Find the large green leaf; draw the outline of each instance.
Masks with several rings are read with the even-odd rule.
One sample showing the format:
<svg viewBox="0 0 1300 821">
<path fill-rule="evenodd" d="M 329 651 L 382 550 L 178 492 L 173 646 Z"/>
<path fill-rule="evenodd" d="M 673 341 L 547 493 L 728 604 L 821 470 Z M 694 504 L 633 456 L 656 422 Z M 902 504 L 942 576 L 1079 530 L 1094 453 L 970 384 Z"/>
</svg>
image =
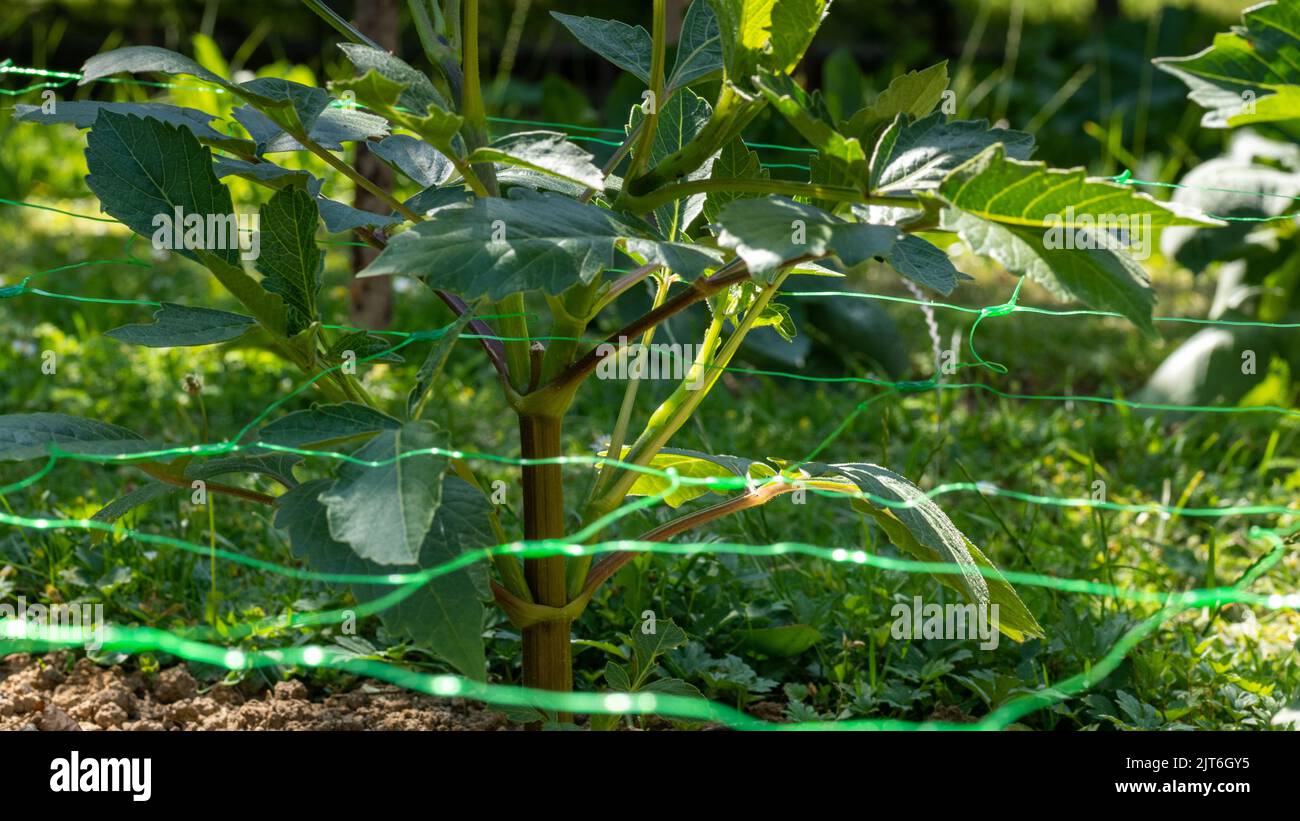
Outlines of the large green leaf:
<svg viewBox="0 0 1300 821">
<path fill-rule="evenodd" d="M 467 160 L 472 163 L 494 162 L 522 168 L 571 181 L 581 186 L 601 190 L 604 186 L 604 174 L 592 161 L 592 155 L 571 141 L 563 133 L 544 131 L 532 131 L 512 134 L 495 141 L 489 146 L 476 149 Z"/>
<path fill-rule="evenodd" d="M 345 108 L 327 108 L 317 116 L 307 134 L 311 141 L 328 150 L 341 150 L 344 142 L 363 142 L 375 137 L 386 137 L 389 133 L 389 122 L 382 117 L 362 111 Z M 232 112 L 233 118 L 247 129 L 256 146 L 258 155 L 266 154 L 305 151 L 306 147 L 274 120 L 251 106 L 241 106 Z"/>
<path fill-rule="evenodd" d="M 826 0 L 708 0 L 717 18 L 721 41 L 721 49 L 726 75 L 737 84 L 747 83 L 761 68 L 780 73 L 789 73 L 799 62 L 819 27 L 829 4 Z"/>
<path fill-rule="evenodd" d="M 1300 3 L 1286 0 L 1275 3 L 1261 3 L 1243 11 L 1242 24 L 1229 33 L 1217 34 L 1212 46 L 1190 56 L 1157 58 L 1156 66 L 1182 80 L 1190 88 L 1189 99 L 1208 109 L 1202 120 L 1203 126 L 1221 128 L 1259 122 L 1285 121 L 1300 118 Z"/>
<path fill-rule="evenodd" d="M 678 42 L 675 62 L 667 81 L 668 92 L 714 77 L 723 70 L 722 48 L 718 22 L 709 2 L 693 2 L 687 10 Z"/>
<path fill-rule="evenodd" d="M 274 452 L 261 455 L 249 455 L 240 453 L 230 456 L 189 463 L 184 469 L 184 477 L 188 480 L 205 480 L 233 474 L 255 474 L 267 476 L 287 487 L 293 487 L 298 484 L 293 473 L 294 467 L 303 461 L 303 456 L 289 453 Z"/>
<path fill-rule="evenodd" d="M 441 492 L 442 502 L 415 561 L 404 566 L 380 565 L 357 556 L 348 545 L 331 537 L 327 510 L 318 498 L 329 486 L 329 480 L 312 480 L 279 497 L 276 526 L 287 530 L 294 555 L 303 559 L 317 572 L 373 575 L 385 577 L 393 573 L 411 573 L 445 563 L 467 551 L 496 543 L 487 521 L 491 506 L 481 494 L 457 477 L 445 477 Z M 485 611 L 481 601 L 488 597 L 486 573 L 482 565 L 478 564 L 434 579 L 398 603 L 378 613 L 389 632 L 430 649 L 467 676 L 481 680 L 487 676 L 482 634 Z M 397 589 L 393 585 L 352 585 L 353 594 L 359 602 L 368 603 Z"/>
<path fill-rule="evenodd" d="M 904 235 L 892 248 L 887 257 L 889 264 L 900 274 L 916 282 L 946 295 L 954 289 L 959 279 L 971 279 L 957 270 L 944 250 L 915 235 Z"/>
<path fill-rule="evenodd" d="M 394 431 L 402 426 L 399 420 L 359 403 L 347 402 L 334 405 L 318 405 L 309 409 L 293 412 L 263 427 L 259 432 L 259 440 L 264 443 L 286 447 L 304 448 L 333 446 L 345 442 L 372 436 L 383 431 Z"/>
<path fill-rule="evenodd" d="M 606 209 L 553 194 L 515 188 L 509 198 L 486 198 L 436 209 L 428 219 L 392 239 L 379 257 L 357 276 L 408 275 L 421 277 L 432 287 L 454 293 L 470 301 L 485 295 L 497 300 L 509 294 L 535 290 L 557 295 L 576 283 L 593 281 L 602 271 L 617 264 L 617 250 L 625 250 L 664 264 L 689 280 L 719 263 L 719 255 L 707 249 L 659 240 L 645 227 L 637 226 Z"/>
<path fill-rule="evenodd" d="M 663 448 L 653 458 L 649 466 L 663 472 L 673 469 L 680 477 L 695 479 L 741 478 L 759 480 L 772 477 L 776 472 L 765 463 L 734 456 L 709 454 L 685 449 Z M 709 486 L 701 484 L 684 484 L 669 492 L 673 482 L 669 478 L 653 474 L 638 474 L 627 495 L 646 496 L 664 494 L 664 502 L 672 509 L 712 491 Z M 624 447 L 624 458 L 630 451 L 630 447 Z M 711 492 L 727 493 L 732 491 L 719 490 Z"/>
<path fill-rule="evenodd" d="M 840 130 L 846 135 L 857 139 L 865 146 L 874 146 L 880 133 L 901 114 L 913 119 L 918 119 L 930 113 L 940 102 L 948 84 L 947 62 L 944 61 L 921 70 L 909 72 L 894 78 L 884 92 L 879 95 L 873 103 L 857 112 L 840 126 Z"/>
<path fill-rule="evenodd" d="M 724 208 L 715 222 L 719 245 L 732 249 L 746 262 L 752 275 L 758 280 L 773 281 L 776 271 L 795 260 L 836 255 L 848 268 L 860 265 L 875 257 L 889 254 L 894 244 L 903 235 L 894 227 L 846 222 L 815 207 L 781 197 L 771 197 L 764 199 L 746 199 L 733 201 Z"/>
<path fill-rule="evenodd" d="M 200 145 L 190 130 L 154 119 L 101 110 L 87 138 L 88 185 L 100 200 L 102 209 L 142 236 L 152 239 L 156 232 L 167 230 L 156 218 L 174 219 L 178 209 L 184 216 L 199 215 L 205 220 L 232 217 L 234 212 L 229 190 L 216 179 L 210 150 Z M 267 327 L 276 333 L 283 332 L 285 309 L 280 298 L 265 291 L 242 267 L 238 242 L 226 235 L 223 247 L 209 248 L 182 247 L 173 250 L 208 267 L 221 283 Z"/>
<path fill-rule="evenodd" d="M 825 111 L 819 98 L 809 96 L 787 75 L 764 72 L 756 81 L 760 90 L 769 101 L 812 146 L 818 150 L 817 160 L 821 165 L 814 181 L 857 187 L 865 190 L 869 173 L 867 150 L 859 139 L 843 135 L 829 122 L 829 112 Z"/>
<path fill-rule="evenodd" d="M 148 103 L 81 101 L 59 101 L 52 111 L 46 113 L 41 106 L 25 104 L 14 105 L 15 119 L 22 122 L 34 122 L 43 124 L 68 123 L 82 129 L 88 129 L 93 125 L 100 111 L 108 110 L 121 115 L 129 114 L 156 119 L 187 128 L 202 142 L 215 146 L 247 151 L 253 147 L 248 141 L 232 137 L 216 130 L 207 124 L 216 116 L 196 109 L 152 102 Z"/>
<path fill-rule="evenodd" d="M 171 219 L 179 207 L 185 215 L 217 216 L 234 214 L 230 193 L 213 174 L 211 151 L 200 145 L 189 129 L 158 120 L 101 109 L 87 139 L 86 157 L 89 174 L 87 184 L 100 200 L 102 209 L 145 238 L 152 238 L 157 230 L 154 219 L 161 214 Z M 239 248 L 205 248 L 211 254 L 233 265 L 239 265 Z M 175 248 L 176 252 L 196 261 L 200 258 L 191 248 Z"/>
<path fill-rule="evenodd" d="M 236 339 L 257 325 L 256 320 L 251 317 L 220 310 L 163 303 L 161 308 L 154 313 L 154 323 L 127 325 L 107 331 L 105 335 L 122 342 L 150 347 L 183 347 L 209 345 Z"/>
<path fill-rule="evenodd" d="M 1151 310 L 1156 297 L 1143 270 L 1106 229 L 1106 222 L 1131 229 L 1131 236 L 1151 247 L 1153 228 L 1177 225 L 1219 225 L 1217 221 L 1157 201 L 1126 186 L 1087 177 L 1083 169 L 1061 170 L 1006 158 L 1003 147 L 997 143 L 951 172 L 934 193 L 947 206 L 942 215 L 942 227 L 956 231 L 975 252 L 992 257 L 1013 273 L 1030 276 L 1062 298 L 1076 298 L 1093 307 L 1117 311 L 1152 333 Z"/>
<path fill-rule="evenodd" d="M 1044 635 L 1041 628 L 1010 585 L 976 546 L 961 533 L 942 510 L 915 485 L 903 477 L 882 467 L 866 462 L 829 465 L 830 472 L 850 480 L 860 491 L 899 505 L 885 505 L 872 500 L 855 500 L 854 507 L 874 518 L 895 545 L 918 561 L 952 563 L 960 569 L 960 574 L 938 574 L 936 579 L 961 592 L 973 603 L 979 606 L 998 605 L 998 629 L 1016 641 Z"/>
<path fill-rule="evenodd" d="M 0 461 L 23 461 L 47 457 L 52 444 L 65 453 L 83 455 L 110 455 L 139 453 L 153 450 L 158 447 L 129 429 L 96 420 L 56 413 L 0 414 Z"/>
<path fill-rule="evenodd" d="M 345 462 L 339 468 L 338 481 L 319 497 L 328 510 L 330 532 L 335 539 L 350 544 L 359 557 L 384 565 L 408 565 L 416 562 L 441 500 L 442 476 L 449 463 L 448 457 L 425 452 L 432 448 L 446 448 L 448 435 L 431 422 L 422 420 L 405 423 L 398 429 L 381 431 L 355 454 L 357 460 L 381 464 L 367 465 Z"/>
<path fill-rule="evenodd" d="M 180 488 L 173 485 L 151 481 L 111 501 L 93 514 L 90 519 L 98 522 L 113 523 L 131 511 L 157 499 L 179 492 Z M 91 540 L 96 541 L 105 537 L 103 531 L 92 531 Z"/>
<path fill-rule="evenodd" d="M 581 17 L 552 11 L 551 15 L 564 26 L 584 45 L 648 85 L 650 81 L 652 42 L 650 34 L 641 26 L 631 26 L 616 20 L 606 20 L 590 17 Z"/>
<path fill-rule="evenodd" d="M 935 112 L 913 123 L 909 123 L 904 114 L 900 114 L 883 133 L 877 144 L 871 160 L 870 189 L 874 194 L 884 195 L 935 189 L 949 172 L 995 143 L 1002 143 L 1006 156 L 1019 160 L 1027 160 L 1034 150 L 1034 138 L 1028 133 L 1003 129 L 990 129 L 986 121 L 947 121 L 943 112 Z"/>
<path fill-rule="evenodd" d="M 280 127 L 288 131 L 309 133 L 333 99 L 326 90 L 279 78 L 262 77 L 240 84 L 241 89 L 272 101 L 271 105 L 262 105 L 261 110 Z"/>
<path fill-rule="evenodd" d="M 451 177 L 455 169 L 451 161 L 444 155 L 428 143 L 407 135 L 393 135 L 379 142 L 370 144 L 369 149 L 376 155 L 395 167 L 412 180 L 426 188 L 443 184 Z"/>
<path fill-rule="evenodd" d="M 359 227 L 383 227 L 400 224 L 403 220 L 400 216 L 379 214 L 323 197 L 316 197 L 316 205 L 329 233 L 347 232 Z"/>
<path fill-rule="evenodd" d="M 291 185 L 306 188 L 319 185 L 320 181 L 309 172 L 304 170 L 287 168 L 268 161 L 250 162 L 244 160 L 221 156 L 214 160 L 214 173 L 220 179 L 230 176 L 236 176 L 276 189 Z"/>
<path fill-rule="evenodd" d="M 317 317 L 316 299 L 322 283 L 323 256 L 314 239 L 319 222 L 319 214 L 315 199 L 304 190 L 295 187 L 280 189 L 260 210 L 261 248 L 255 267 L 263 274 L 262 285 L 267 291 L 282 297 L 288 309 L 288 333 L 293 335 L 309 326 Z"/>
<path fill-rule="evenodd" d="M 421 115 L 431 106 L 447 112 L 451 107 L 427 76 L 391 53 L 365 45 L 350 43 L 339 43 L 340 47 L 362 75 L 372 70 L 392 82 L 402 87 L 397 100 L 400 105 Z"/>
<path fill-rule="evenodd" d="M 673 95 L 660 110 L 647 167 L 652 167 L 693 140 L 711 117 L 712 109 L 709 103 L 689 89 L 683 89 Z M 706 195 L 698 194 L 679 199 L 655 209 L 654 216 L 660 232 L 668 239 L 676 239 L 683 234 L 703 209 Z M 685 177 L 684 181 L 707 179 L 711 173 L 715 158 L 710 158 Z M 629 134 L 640 125 L 644 118 L 643 106 L 638 105 L 633 108 L 627 128 Z"/>
<path fill-rule="evenodd" d="M 84 85 L 120 73 L 159 73 L 171 75 L 190 75 L 233 92 L 238 88 L 222 77 L 203 67 L 193 60 L 170 50 L 154 46 L 131 46 L 93 56 L 83 65 L 78 85 Z"/>
</svg>

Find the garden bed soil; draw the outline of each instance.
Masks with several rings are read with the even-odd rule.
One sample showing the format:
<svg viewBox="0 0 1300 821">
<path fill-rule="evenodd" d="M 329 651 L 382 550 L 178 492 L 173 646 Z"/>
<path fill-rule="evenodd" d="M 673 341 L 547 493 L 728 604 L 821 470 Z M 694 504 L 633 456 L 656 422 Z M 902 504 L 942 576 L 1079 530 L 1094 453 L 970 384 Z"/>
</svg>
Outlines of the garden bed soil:
<svg viewBox="0 0 1300 821">
<path fill-rule="evenodd" d="M 464 699 L 438 699 L 394 687 L 367 683 L 349 692 L 313 694 L 302 681 L 283 681 L 259 692 L 249 685 L 203 685 L 181 664 L 151 676 L 117 667 L 101 667 L 84 658 L 72 662 L 67 652 L 44 655 L 13 654 L 0 659 L 0 730 L 155 730 L 499 730 L 511 727 L 503 716 Z"/>
</svg>

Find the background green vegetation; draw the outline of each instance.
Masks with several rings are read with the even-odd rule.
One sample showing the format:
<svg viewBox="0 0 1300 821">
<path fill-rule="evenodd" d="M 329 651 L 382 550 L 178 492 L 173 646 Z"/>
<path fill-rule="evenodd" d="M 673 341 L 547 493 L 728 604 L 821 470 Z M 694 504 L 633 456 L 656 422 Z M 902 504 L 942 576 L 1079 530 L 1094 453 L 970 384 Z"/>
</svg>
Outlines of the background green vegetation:
<svg viewBox="0 0 1300 821">
<path fill-rule="evenodd" d="M 952 597 L 932 579 L 791 558 L 641 557 L 584 614 L 576 633 L 618 645 L 647 608 L 683 627 L 691 640 L 663 662 L 710 697 L 799 719 L 853 717 L 959 720 L 1084 670 L 1154 606 L 1020 587 L 1048 638 L 980 653 L 971 642 L 900 642 L 889 637 L 891 599 Z M 1171 180 L 1222 149 L 1226 134 L 1204 130 L 1181 85 L 1150 68 L 1150 56 L 1195 52 L 1236 17 L 1245 2 L 1106 3 L 924 2 L 838 3 L 806 66 L 832 106 L 854 111 L 901 71 L 951 58 L 959 114 L 1000 120 L 1038 135 L 1037 159 L 1108 175 L 1127 167 L 1142 179 Z M 1297 420 L 1270 414 L 1204 414 L 1176 420 L 1081 402 L 1006 400 L 974 389 L 892 397 L 875 403 L 840 435 L 841 450 L 890 466 L 926 487 L 969 479 L 1045 496 L 1084 497 L 1103 479 L 1111 501 L 1202 506 L 1292 504 L 1300 487 Z M 0 302 L 0 413 L 52 410 L 124 424 L 170 442 L 194 442 L 228 436 L 294 385 L 277 360 L 251 344 L 159 351 L 121 347 L 102 331 L 148 318 L 149 308 L 26 296 Z M 1300 692 L 1296 614 L 1233 608 L 1187 614 L 1161 629 L 1090 693 L 1023 719 L 1027 727 L 1259 727 Z M 0 529 L 0 599 L 104 602 L 110 620 L 172 629 L 344 605 L 342 595 L 327 588 L 118 539 Z M 1247 532 L 1260 518 L 1201 519 L 1063 509 L 963 492 L 940 500 L 948 514 L 1000 567 L 1165 592 L 1230 582 L 1265 551 Z M 157 43 L 192 55 L 223 73 L 242 69 L 309 82 L 342 74 L 341 55 L 317 52 L 332 37 L 302 6 L 284 0 L 248 8 L 218 3 L 9 3 L 0 15 L 0 56 L 20 65 L 75 71 L 89 54 L 119 45 Z M 1143 339 L 1121 320 L 1016 314 L 980 323 L 979 353 L 1010 368 L 1007 376 L 970 368 L 959 377 L 1013 393 L 1130 397 L 1193 327 L 1163 323 L 1159 342 Z M 32 285 L 80 297 L 221 305 L 213 278 L 175 256 L 156 259 L 121 226 L 4 204 L 0 224 L 0 287 L 68 263 L 136 257 L 150 267 L 113 262 L 42 274 Z M 488 59 L 513 66 L 524 80 L 493 86 L 489 112 L 506 117 L 621 128 L 641 89 L 586 52 L 549 18 L 548 10 L 611 16 L 607 2 L 487 3 L 484 38 L 500 46 Z M 719 453 L 801 459 L 876 389 L 860 384 L 824 385 L 734 373 L 672 445 Z M 0 119 L 0 196 L 96 214 L 84 183 L 83 132 L 19 125 Z M 712 524 L 695 539 L 764 543 L 780 538 L 894 554 L 886 539 L 851 512 L 810 494 L 806 506 L 785 500 Z M 179 493 L 127 517 L 131 525 L 290 564 L 289 548 L 263 508 L 218 497 L 211 531 L 207 513 Z M 517 439 L 479 350 L 461 343 L 438 390 L 459 412 L 449 418 L 453 443 L 517 456 Z M 35 488 L 0 499 L 4 509 L 26 515 L 86 517 L 142 477 L 129 471 L 66 461 Z M 748 364 L 814 373 L 882 377 L 861 336 L 808 322 L 799 333 L 818 343 L 798 364 L 774 344 L 753 348 Z M 246 639 L 247 646 L 334 641 L 358 653 L 444 670 L 436 659 L 392 640 L 369 618 L 354 637 L 307 629 Z M 1161 294 L 1160 315 L 1205 316 L 1215 284 L 1156 257 L 1148 266 Z M 874 302 L 899 326 L 910 379 L 931 376 L 934 361 L 924 315 L 913 306 Z M 609 429 L 623 384 L 594 382 L 570 418 L 575 442 L 593 442 Z M 451 320 L 430 292 L 399 289 L 393 329 L 428 329 Z M 328 255 L 322 305 L 345 323 L 350 250 L 341 244 Z M 1002 303 L 1015 281 L 992 269 L 959 288 L 950 301 L 971 307 Z M 384 398 L 412 381 L 419 356 L 365 369 L 366 388 Z M 1270 372 L 1246 402 L 1290 406 L 1297 397 L 1289 373 Z M 779 652 L 755 628 L 797 626 L 789 634 L 820 638 L 792 656 Z M 493 679 L 517 679 L 517 641 L 490 642 Z M 1291 552 L 1255 592 L 1296 591 L 1300 566 Z M 937 316 L 944 346 L 969 336 L 973 315 L 941 310 Z M 597 683 L 606 651 L 585 644 L 574 660 L 580 677 Z M 799 143 L 769 116 L 746 133 L 754 142 Z M 229 104 L 206 91 L 183 88 L 169 100 L 210 110 Z M 57 92 L 130 99 L 158 89 L 101 86 Z M 891 275 L 852 281 L 854 290 L 904 296 Z M 180 383 L 192 371 L 204 379 L 202 412 Z M 639 407 L 650 407 L 667 388 L 646 383 Z M 57 353 L 58 375 L 41 374 L 41 351 Z M 798 164 L 800 154 L 763 151 L 765 162 Z M 1021 303 L 1058 307 L 1028 285 Z M 347 686 L 341 674 L 316 672 L 320 686 Z M 0 469 L 0 484 L 20 479 L 28 465 Z M 485 475 L 515 483 L 512 469 L 486 465 Z M 21 89 L 30 79 L 10 74 L 0 88 Z M 234 180 L 235 197 L 246 204 L 255 193 Z M 514 629 L 502 619 L 489 630 L 502 638 Z M 640 513 L 648 530 L 667 514 Z M 270 680 L 294 670 L 250 672 Z M 408 56 L 420 51 L 406 26 Z M 133 659 L 149 669 L 168 658 Z"/>
</svg>

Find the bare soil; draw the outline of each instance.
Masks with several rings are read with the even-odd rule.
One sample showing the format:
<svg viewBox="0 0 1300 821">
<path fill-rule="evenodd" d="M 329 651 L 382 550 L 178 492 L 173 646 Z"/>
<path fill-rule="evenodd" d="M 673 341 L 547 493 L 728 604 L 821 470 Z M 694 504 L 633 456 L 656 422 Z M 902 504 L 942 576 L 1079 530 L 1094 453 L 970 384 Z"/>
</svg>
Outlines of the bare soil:
<svg viewBox="0 0 1300 821">
<path fill-rule="evenodd" d="M 350 692 L 313 694 L 303 682 L 292 679 L 258 691 L 246 685 L 204 685 L 194 678 L 182 664 L 149 676 L 115 667 L 101 667 L 84 658 L 75 661 L 64 651 L 43 656 L 16 654 L 0 659 L 0 730 L 88 730 L 503 730 L 510 726 L 504 717 L 465 700 L 432 698 L 397 688 L 367 683 Z"/>
</svg>

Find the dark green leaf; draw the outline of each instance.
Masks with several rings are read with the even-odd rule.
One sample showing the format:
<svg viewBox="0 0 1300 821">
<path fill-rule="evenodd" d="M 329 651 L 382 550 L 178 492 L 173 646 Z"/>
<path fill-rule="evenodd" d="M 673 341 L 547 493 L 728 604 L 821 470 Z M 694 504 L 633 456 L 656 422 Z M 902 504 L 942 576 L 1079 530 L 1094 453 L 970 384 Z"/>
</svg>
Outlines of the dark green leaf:
<svg viewBox="0 0 1300 821">
<path fill-rule="evenodd" d="M 426 188 L 441 185 L 454 173 L 454 166 L 448 158 L 424 141 L 405 135 L 393 135 L 377 143 L 372 143 L 369 147 L 373 153 L 398 169 L 409 178 Z"/>
<path fill-rule="evenodd" d="M 150 46 L 131 46 L 93 56 L 83 65 L 78 85 L 84 85 L 120 73 L 144 73 L 153 72 L 174 75 L 189 75 L 229 90 L 234 90 L 235 86 L 225 79 L 204 68 L 194 61 L 180 54 L 160 47 Z"/>
<path fill-rule="evenodd" d="M 755 279 L 771 282 L 778 270 L 796 260 L 821 258 L 833 254 L 849 267 L 860 265 L 875 257 L 888 254 L 901 233 L 894 227 L 846 222 L 815 207 L 782 197 L 770 197 L 765 199 L 746 199 L 733 201 L 724 208 L 715 222 L 719 245 L 733 249 L 746 263 Z"/>
<path fill-rule="evenodd" d="M 393 573 L 413 573 L 459 558 L 463 552 L 496 543 L 486 519 L 491 507 L 482 494 L 454 476 L 443 479 L 442 503 L 419 553 L 418 561 L 408 566 L 380 565 L 358 557 L 349 546 L 331 537 L 326 508 L 317 498 L 329 487 L 329 480 L 314 480 L 279 497 L 275 526 L 288 530 L 294 555 L 307 561 L 314 571 L 332 573 L 367 574 L 384 578 Z M 429 648 L 470 678 L 485 679 L 486 667 L 482 635 L 487 581 L 482 564 L 435 578 L 398 603 L 378 613 L 388 631 Z M 393 592 L 393 585 L 352 585 L 353 595 L 363 604 Z"/>
<path fill-rule="evenodd" d="M 512 134 L 495 141 L 489 146 L 476 149 L 467 160 L 472 163 L 498 163 L 519 167 L 571 181 L 581 186 L 602 190 L 604 186 L 604 174 L 592 161 L 591 154 L 567 139 L 566 135 L 556 132 L 532 131 Z"/>
<path fill-rule="evenodd" d="M 161 215 L 171 220 L 179 207 L 185 216 L 200 215 L 206 218 L 235 214 L 229 192 L 217 179 L 213 171 L 210 150 L 202 146 L 188 129 L 153 119 L 121 114 L 105 109 L 99 114 L 87 138 L 86 156 L 89 172 L 87 183 L 100 200 L 102 209 L 145 238 L 152 238 L 159 229 L 154 219 Z M 239 266 L 239 247 L 204 249 L 231 265 Z M 191 248 L 174 248 L 176 252 L 196 261 L 200 259 Z"/>
<path fill-rule="evenodd" d="M 155 450 L 157 446 L 125 428 L 100 421 L 61 414 L 61 413 L 0 414 L 0 461 L 24 461 L 48 456 L 51 445 L 57 446 L 62 453 L 81 455 L 103 455 L 132 454 Z"/>
<path fill-rule="evenodd" d="M 881 136 L 871 160 L 870 189 L 875 194 L 893 194 L 935 189 L 950 171 L 995 143 L 1003 143 L 1005 155 L 1020 160 L 1027 160 L 1034 150 L 1034 137 L 1024 132 L 989 128 L 986 121 L 946 121 L 942 112 L 935 112 L 909 125 L 904 114 L 900 114 Z"/>
<path fill-rule="evenodd" d="M 894 244 L 887 258 L 890 265 L 900 274 L 920 284 L 933 289 L 944 295 L 950 294 L 959 279 L 971 279 L 955 268 L 944 250 L 914 235 L 906 235 Z"/>
<path fill-rule="evenodd" d="M 403 218 L 392 215 L 383 215 L 364 210 L 323 197 L 317 197 L 315 202 L 327 231 L 331 233 L 347 232 L 359 227 L 384 227 L 401 223 Z"/>
<path fill-rule="evenodd" d="M 446 448 L 447 434 L 429 421 L 407 422 L 399 428 L 381 431 L 355 454 L 356 459 L 380 464 L 364 465 L 348 462 L 341 465 L 336 483 L 319 497 L 327 509 L 331 534 L 338 541 L 347 542 L 360 557 L 384 565 L 409 565 L 417 560 L 441 500 L 442 476 L 449 462 L 448 457 L 425 452 L 432 448 Z"/>
<path fill-rule="evenodd" d="M 310 194 L 300 188 L 286 188 L 277 192 L 260 210 L 261 250 L 255 267 L 263 274 L 262 285 L 268 292 L 281 296 L 289 310 L 288 333 L 293 335 L 309 326 L 317 317 L 316 299 L 320 288 L 323 256 L 315 241 L 319 218 L 316 202 Z"/>
<path fill-rule="evenodd" d="M 91 516 L 92 520 L 100 522 L 111 523 L 116 521 L 129 512 L 147 503 L 179 491 L 178 487 L 160 482 L 149 482 L 110 502 Z M 96 536 L 102 537 L 101 532 L 95 532 Z"/>
<path fill-rule="evenodd" d="M 709 250 L 658 240 L 646 229 L 635 226 L 608 210 L 557 195 L 514 189 L 510 198 L 482 198 L 466 204 L 449 205 L 433 212 L 429 219 L 394 237 L 376 260 L 357 276 L 410 275 L 422 277 L 429 285 L 472 300 L 485 295 L 497 300 L 511 293 L 538 290 L 557 295 L 578 282 L 591 282 L 604 270 L 614 266 L 620 248 L 669 265 L 688 279 L 719 263 L 719 256 Z"/>
<path fill-rule="evenodd" d="M 612 690 L 620 692 L 630 692 L 632 688 L 630 679 L 625 668 L 613 661 L 608 661 L 604 670 L 604 676 L 606 685 Z"/>
<path fill-rule="evenodd" d="M 219 179 L 232 175 L 264 184 L 277 189 L 290 185 L 307 188 L 308 186 L 320 182 L 307 171 L 287 168 L 266 161 L 254 163 L 238 159 L 221 156 L 216 158 L 214 164 L 214 172 Z"/>
<path fill-rule="evenodd" d="M 670 619 L 658 619 L 633 629 L 631 636 L 636 669 L 639 675 L 644 675 L 656 662 L 660 656 L 687 643 L 687 637 L 684 631 Z M 646 632 L 644 628 L 653 626 L 653 632 Z"/>
<path fill-rule="evenodd" d="M 653 167 L 665 158 L 678 151 L 696 137 L 712 115 L 712 106 L 689 89 L 683 89 L 671 97 L 666 105 L 661 108 L 648 160 L 647 167 Z M 656 224 L 664 237 L 674 240 L 683 234 L 703 209 L 706 195 L 698 194 L 676 200 L 654 210 Z M 681 180 L 688 181 L 706 179 L 711 175 L 714 159 L 710 158 Z M 633 108 L 627 128 L 629 135 L 645 119 L 641 105 Z"/>
<path fill-rule="evenodd" d="M 261 455 L 236 454 L 232 456 L 191 463 L 185 467 L 184 475 L 187 480 L 205 480 L 232 474 L 258 474 L 267 476 L 287 487 L 293 487 L 298 484 L 293 473 L 293 468 L 304 460 L 301 455 L 286 453 L 269 453 Z"/>
<path fill-rule="evenodd" d="M 195 109 L 158 103 L 103 102 L 95 101 L 59 101 L 52 112 L 46 113 L 37 105 L 19 104 L 14 107 L 16 120 L 24 122 L 35 122 L 43 124 L 70 123 L 81 129 L 91 128 L 101 110 L 108 110 L 121 115 L 129 114 L 156 119 L 186 128 L 202 142 L 220 147 L 244 149 L 251 147 L 248 142 L 221 133 L 207 124 L 216 116 Z"/>
<path fill-rule="evenodd" d="M 344 142 L 362 142 L 374 137 L 383 137 L 389 134 L 388 122 L 383 118 L 361 111 L 342 108 L 328 108 L 319 114 L 308 134 L 312 141 L 329 150 L 341 150 Z M 306 151 L 305 147 L 278 124 L 259 111 L 249 106 L 234 109 L 232 115 L 250 134 L 257 146 L 257 154 L 264 154 Z"/>
<path fill-rule="evenodd" d="M 616 20 L 603 20 L 591 17 L 581 17 L 552 11 L 551 15 L 573 34 L 581 43 L 616 65 L 632 74 L 648 85 L 650 81 L 652 42 L 650 34 L 640 26 L 631 26 Z"/>
<path fill-rule="evenodd" d="M 668 92 L 711 78 L 723 71 L 722 43 L 717 19 L 709 2 L 692 2 L 687 10 L 679 38 L 675 62 L 667 81 Z"/>
<path fill-rule="evenodd" d="M 126 343 L 160 348 L 210 345 L 236 339 L 258 324 L 252 317 L 220 310 L 163 303 L 161 308 L 154 313 L 154 323 L 129 325 L 106 331 L 105 335 Z"/>
<path fill-rule="evenodd" d="M 398 344 L 391 339 L 364 331 L 353 331 L 342 336 L 332 344 L 326 354 L 327 361 L 334 363 L 344 361 L 349 352 L 354 360 L 365 360 L 370 357 L 376 357 L 372 361 L 400 363 L 406 361 L 399 354 L 388 352 Z"/>
<path fill-rule="evenodd" d="M 259 433 L 259 440 L 267 444 L 296 448 L 327 447 L 358 438 L 372 436 L 382 431 L 392 431 L 401 427 L 401 421 L 359 403 L 346 402 L 334 405 L 319 405 L 307 410 L 293 412 L 263 427 Z"/>
</svg>

